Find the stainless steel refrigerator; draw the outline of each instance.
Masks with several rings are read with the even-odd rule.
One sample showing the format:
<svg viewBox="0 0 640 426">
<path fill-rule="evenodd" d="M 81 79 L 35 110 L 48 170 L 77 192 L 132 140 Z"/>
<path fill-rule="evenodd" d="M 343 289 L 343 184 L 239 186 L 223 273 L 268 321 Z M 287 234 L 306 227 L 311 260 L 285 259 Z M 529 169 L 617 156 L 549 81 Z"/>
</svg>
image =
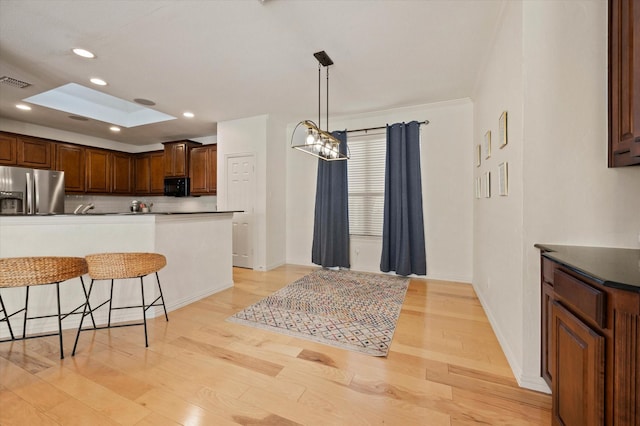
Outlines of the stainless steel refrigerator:
<svg viewBox="0 0 640 426">
<path fill-rule="evenodd" d="M 64 179 L 64 172 L 4 166 L 0 166 L 0 214 L 18 214 L 36 215 L 57 214 L 64 213 L 65 186 Z"/>
</svg>

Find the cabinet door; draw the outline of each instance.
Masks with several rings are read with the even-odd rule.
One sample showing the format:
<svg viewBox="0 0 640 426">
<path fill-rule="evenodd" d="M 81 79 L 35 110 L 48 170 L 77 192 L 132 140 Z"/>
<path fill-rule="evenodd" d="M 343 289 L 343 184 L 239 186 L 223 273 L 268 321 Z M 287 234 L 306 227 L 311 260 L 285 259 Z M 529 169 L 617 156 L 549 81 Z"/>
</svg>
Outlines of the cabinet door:
<svg viewBox="0 0 640 426">
<path fill-rule="evenodd" d="M 136 157 L 135 162 L 135 194 L 150 194 L 150 184 L 151 180 L 150 171 L 150 157 L 147 153 Z"/>
<path fill-rule="evenodd" d="M 153 194 L 164 194 L 164 157 L 165 155 L 162 151 L 149 154 L 150 172 L 150 192 Z"/>
<path fill-rule="evenodd" d="M 5 165 L 16 165 L 17 159 L 16 144 L 17 139 L 15 136 L 3 134 L 0 134 L 0 164 Z"/>
<path fill-rule="evenodd" d="M 17 140 L 17 162 L 19 166 L 36 168 L 41 169 L 51 169 L 52 163 L 52 143 L 48 141 L 34 138 L 18 137 Z"/>
<path fill-rule="evenodd" d="M 640 164 L 640 3 L 636 0 L 609 0 L 609 160 L 609 167 L 616 167 Z"/>
<path fill-rule="evenodd" d="M 111 192 L 121 194 L 131 194 L 133 191 L 133 159 L 131 155 L 122 153 L 114 153 L 111 154 L 112 162 L 112 185 Z"/>
<path fill-rule="evenodd" d="M 86 192 L 103 193 L 108 193 L 110 190 L 110 154 L 108 151 L 92 149 L 86 149 Z"/>
<path fill-rule="evenodd" d="M 604 385 L 605 345 L 604 338 L 585 324 L 557 301 L 552 301 L 552 337 L 550 354 L 553 354 L 554 359 L 551 365 L 553 407 L 553 423 L 563 425 L 582 425 L 587 426 L 604 424 Z"/>
<path fill-rule="evenodd" d="M 206 147 L 192 149 L 191 154 L 190 162 L 191 192 L 193 194 L 206 194 L 208 191 L 208 151 Z"/>
<path fill-rule="evenodd" d="M 209 147 L 208 163 L 209 167 L 208 172 L 209 194 L 216 195 L 217 193 L 217 145 Z"/>
<path fill-rule="evenodd" d="M 191 149 L 190 161 L 191 193 L 195 195 L 209 195 L 216 194 L 217 186 L 217 145 L 209 145 Z"/>
<path fill-rule="evenodd" d="M 67 144 L 56 144 L 56 165 L 55 170 L 65 171 L 65 190 L 68 192 L 84 192 L 85 188 L 85 149 L 79 146 Z"/>
</svg>

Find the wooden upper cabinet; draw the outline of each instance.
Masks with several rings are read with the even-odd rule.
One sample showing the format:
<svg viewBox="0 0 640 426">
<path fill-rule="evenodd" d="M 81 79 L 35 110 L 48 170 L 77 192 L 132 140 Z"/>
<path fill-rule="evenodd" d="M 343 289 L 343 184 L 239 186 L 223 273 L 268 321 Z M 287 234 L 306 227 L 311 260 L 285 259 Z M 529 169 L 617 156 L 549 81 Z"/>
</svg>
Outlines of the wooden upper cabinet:
<svg viewBox="0 0 640 426">
<path fill-rule="evenodd" d="M 134 192 L 137 194 L 150 194 L 150 158 L 148 154 L 138 154 L 135 159 L 135 183 Z"/>
<path fill-rule="evenodd" d="M 217 145 L 207 145 L 191 149 L 190 165 L 191 191 L 191 195 L 215 195 L 217 192 Z"/>
<path fill-rule="evenodd" d="M 187 177 L 189 172 L 189 164 L 190 150 L 195 147 L 202 145 L 196 142 L 186 140 L 182 141 L 168 142 L 164 143 L 164 173 L 166 177 Z"/>
<path fill-rule="evenodd" d="M 112 172 L 111 181 L 112 183 L 111 192 L 121 194 L 129 194 L 133 193 L 134 167 L 134 159 L 132 155 L 126 153 L 112 152 L 111 155 L 111 162 Z"/>
<path fill-rule="evenodd" d="M 157 194 L 162 195 L 164 192 L 164 152 L 161 151 L 157 152 L 153 152 L 149 154 L 150 162 L 150 190 L 151 194 Z"/>
<path fill-rule="evenodd" d="M 164 190 L 164 151 L 138 154 L 135 159 L 135 194 L 163 194 Z"/>
<path fill-rule="evenodd" d="M 11 165 L 15 166 L 17 163 L 17 138 L 15 135 L 0 133 L 0 165 Z"/>
<path fill-rule="evenodd" d="M 66 192 L 76 193 L 85 191 L 85 149 L 80 146 L 69 144 L 56 143 L 55 170 L 65 171 L 65 188 Z"/>
<path fill-rule="evenodd" d="M 24 167 L 31 167 L 41 169 L 51 169 L 53 165 L 53 143 L 47 140 L 21 136 L 17 138 L 17 164 Z"/>
<path fill-rule="evenodd" d="M 110 152 L 105 150 L 85 148 L 86 168 L 86 192 L 101 193 L 106 193 L 110 192 L 111 186 L 111 165 Z"/>
<path fill-rule="evenodd" d="M 640 3 L 636 0 L 609 0 L 609 150 L 608 161 L 609 167 L 618 167 L 640 164 Z"/>
</svg>

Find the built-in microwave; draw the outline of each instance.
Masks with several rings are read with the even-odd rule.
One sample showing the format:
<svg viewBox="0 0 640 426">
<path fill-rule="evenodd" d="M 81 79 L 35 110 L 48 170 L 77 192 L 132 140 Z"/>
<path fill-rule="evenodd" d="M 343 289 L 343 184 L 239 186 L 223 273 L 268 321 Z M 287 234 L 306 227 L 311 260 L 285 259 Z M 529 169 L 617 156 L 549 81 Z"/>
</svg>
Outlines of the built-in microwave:
<svg viewBox="0 0 640 426">
<path fill-rule="evenodd" d="M 164 178 L 164 196 L 170 196 L 181 197 L 190 195 L 190 177 L 185 177 L 183 178 Z"/>
</svg>

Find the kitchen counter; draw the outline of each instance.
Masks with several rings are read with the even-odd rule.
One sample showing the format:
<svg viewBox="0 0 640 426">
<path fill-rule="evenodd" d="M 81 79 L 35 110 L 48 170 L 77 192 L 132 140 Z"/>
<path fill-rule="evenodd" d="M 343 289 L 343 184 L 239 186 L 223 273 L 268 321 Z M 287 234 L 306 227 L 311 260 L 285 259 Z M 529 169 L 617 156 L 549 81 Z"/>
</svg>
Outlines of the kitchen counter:
<svg viewBox="0 0 640 426">
<path fill-rule="evenodd" d="M 0 216 L 1 217 L 23 217 L 27 218 L 31 217 L 50 216 L 95 216 L 126 215 L 184 215 L 207 214 L 212 214 L 216 215 L 218 214 L 241 213 L 241 210 L 235 210 L 231 211 L 200 211 L 184 212 L 180 211 L 172 212 L 90 212 L 84 214 L 62 213 L 59 214 L 51 213 L 31 215 L 17 214 L 11 214 Z"/>
<path fill-rule="evenodd" d="M 640 249 L 631 249 L 596 247 L 573 246 L 538 244 L 534 246 L 541 250 L 543 256 L 559 263 L 581 275 L 585 276 L 604 286 L 635 292 L 640 292 Z"/>
<path fill-rule="evenodd" d="M 43 256 L 76 256 L 83 257 L 88 254 L 106 252 L 156 252 L 167 256 L 167 265 L 159 273 L 167 309 L 171 311 L 233 286 L 232 247 L 232 225 L 233 211 L 212 211 L 208 212 L 143 213 L 36 215 L 0 216 L 0 257 Z M 50 301 L 55 295 L 55 286 L 38 286 L 29 294 L 29 310 L 35 315 L 51 312 Z M 68 311 L 81 304 L 83 296 L 78 278 L 61 284 L 63 311 Z M 130 305 L 139 302 L 139 285 L 122 284 L 114 298 L 114 306 Z M 24 289 L 3 289 L 3 300 L 10 312 L 24 305 Z M 114 322 L 141 320 L 141 314 L 135 310 L 114 311 Z M 40 324 L 35 320 L 30 333 L 48 332 L 57 328 L 56 320 L 45 320 Z M 107 299 L 109 285 L 100 283 L 92 294 L 92 303 Z M 74 315 L 63 321 L 63 328 L 76 328 L 79 321 L 79 315 Z M 162 308 L 149 309 L 150 316 L 163 315 Z M 106 323 L 106 316 L 98 310 L 96 322 Z M 0 326 L 0 339 L 8 337 L 8 329 Z M 20 333 L 22 324 L 19 320 L 15 322 L 14 332 Z M 149 284 L 148 290 L 151 298 L 157 289 Z M 85 277 L 86 284 L 91 279 Z"/>
</svg>

